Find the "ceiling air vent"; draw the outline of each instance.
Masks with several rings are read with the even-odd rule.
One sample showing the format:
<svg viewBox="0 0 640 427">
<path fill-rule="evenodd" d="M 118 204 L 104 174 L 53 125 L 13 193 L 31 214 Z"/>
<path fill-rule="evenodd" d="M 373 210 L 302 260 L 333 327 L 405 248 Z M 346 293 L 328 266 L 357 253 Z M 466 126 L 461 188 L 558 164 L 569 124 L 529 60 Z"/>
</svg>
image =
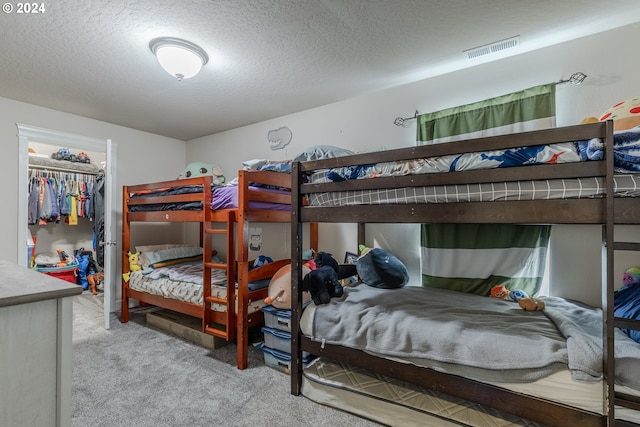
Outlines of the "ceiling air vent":
<svg viewBox="0 0 640 427">
<path fill-rule="evenodd" d="M 495 42 L 482 46 L 467 50 L 463 52 L 464 55 L 467 60 L 471 60 L 476 58 L 498 53 L 506 50 L 515 48 L 519 46 L 519 35 L 510 38 Z"/>
</svg>

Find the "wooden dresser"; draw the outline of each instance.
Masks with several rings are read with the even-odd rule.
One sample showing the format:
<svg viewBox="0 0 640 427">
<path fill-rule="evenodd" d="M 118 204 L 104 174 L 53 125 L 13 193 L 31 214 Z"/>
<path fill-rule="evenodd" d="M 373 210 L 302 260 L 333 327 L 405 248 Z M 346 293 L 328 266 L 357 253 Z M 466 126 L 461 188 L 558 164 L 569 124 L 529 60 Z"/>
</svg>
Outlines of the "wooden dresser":
<svg viewBox="0 0 640 427">
<path fill-rule="evenodd" d="M 0 426 L 33 427 L 46 426 L 67 427 L 71 425 L 72 355 L 72 296 L 82 293 L 81 286 L 37 272 L 7 261 L 0 262 Z"/>
</svg>

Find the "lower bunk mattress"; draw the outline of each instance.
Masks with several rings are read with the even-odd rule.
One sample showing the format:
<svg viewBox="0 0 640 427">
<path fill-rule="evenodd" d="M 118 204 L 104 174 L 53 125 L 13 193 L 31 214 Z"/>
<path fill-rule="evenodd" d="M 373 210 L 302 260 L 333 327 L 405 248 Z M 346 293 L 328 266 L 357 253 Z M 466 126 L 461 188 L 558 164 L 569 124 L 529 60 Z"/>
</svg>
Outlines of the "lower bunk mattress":
<svg viewBox="0 0 640 427">
<path fill-rule="evenodd" d="M 183 264 L 155 269 L 132 272 L 130 273 L 129 286 L 133 290 L 199 305 L 203 305 L 203 278 L 202 263 L 195 264 Z M 227 295 L 226 278 L 226 271 L 222 269 L 211 269 L 211 296 L 224 299 Z M 259 311 L 266 304 L 260 299 L 249 303 L 247 310 L 249 314 Z M 268 287 L 269 279 L 249 283 L 249 290 L 254 291 Z M 216 311 L 222 312 L 226 311 L 226 306 L 222 304 L 212 303 L 212 308 Z M 237 311 L 237 292 L 236 294 L 236 313 Z"/>
<path fill-rule="evenodd" d="M 503 325 L 521 335 L 524 330 L 505 317 L 523 317 L 521 326 L 531 327 L 533 335 L 554 334 L 552 326 L 547 333 L 537 328 L 546 321 L 542 312 L 523 312 L 516 303 L 457 292 L 422 288 L 384 291 L 360 285 L 354 288 L 346 288 L 344 297 L 318 307 L 311 303 L 304 311 L 300 325 L 302 332 L 313 340 L 336 344 L 336 336 L 322 326 L 322 318 L 328 315 L 330 322 L 350 331 L 351 340 L 357 340 L 359 333 L 372 342 L 377 334 L 375 328 L 368 328 L 368 316 L 395 337 L 394 348 L 406 345 L 408 349 L 423 349 L 423 345 L 414 341 L 417 335 L 406 335 L 388 323 L 391 315 L 382 313 L 394 313 L 406 319 L 394 323 L 428 331 L 447 330 L 445 323 L 459 315 L 458 321 L 453 321 L 465 346 L 469 343 L 469 356 L 487 350 L 475 349 L 465 331 L 475 335 L 499 349 L 525 345 L 523 341 L 513 345 L 507 344 L 508 336 L 503 337 L 500 345 L 496 345 L 497 336 L 485 335 L 478 329 L 468 328 L 469 324 L 480 322 L 468 312 L 476 310 L 480 317 L 486 318 L 490 328 Z M 315 401 L 342 409 L 391 425 L 446 425 L 444 419 L 457 425 L 487 426 L 538 425 L 530 421 L 462 400 L 423 389 L 417 386 L 320 357 L 303 370 L 302 394 Z M 428 367 L 443 372 L 453 373 L 529 396 L 542 398 L 598 414 L 604 411 L 603 396 L 604 384 L 597 371 L 588 381 L 578 379 L 567 363 L 543 363 L 530 374 L 527 369 L 503 377 L 499 369 L 485 371 L 466 367 L 459 368 L 445 363 L 435 363 L 410 357 L 400 357 L 401 350 L 389 356 L 374 346 L 360 348 L 348 340 L 342 345 L 361 349 L 377 356 Z M 363 300 L 369 301 L 374 309 L 368 308 L 359 321 L 344 318 L 328 307 L 349 301 L 351 292 L 359 288 L 365 292 Z M 432 312 L 435 324 L 427 328 L 411 314 L 412 309 L 405 305 L 389 309 L 382 294 L 397 296 L 406 291 L 423 313 Z M 623 369 L 636 371 L 640 349 L 628 337 L 624 344 L 630 346 L 617 352 L 625 360 L 618 364 Z M 640 396 L 640 389 L 635 378 L 625 378 L 615 389 L 630 395 Z M 448 354 L 457 354 L 455 339 L 447 343 L 434 334 L 432 346 L 445 348 Z M 640 423 L 640 415 L 621 407 L 615 417 Z M 546 296 L 548 312 L 553 316 L 555 301 L 559 310 L 567 310 L 565 305 Z M 502 313 L 495 317 L 483 305 L 483 301 L 500 306 Z M 577 313 L 582 319 L 588 311 L 597 319 L 598 309 L 580 307 Z M 437 306 L 443 306 L 442 312 L 432 306 L 424 306 L 424 300 L 416 295 L 423 294 Z M 568 353 L 559 340 L 553 345 L 563 359 Z M 517 354 L 532 353 L 539 359 L 543 353 L 525 346 L 525 350 Z M 348 302 L 344 307 L 351 314 L 360 311 Z M 457 311 L 455 301 L 462 307 L 469 306 L 470 310 Z M 534 373 L 539 369 L 547 371 L 541 377 Z M 469 365 L 479 365 L 483 363 L 469 360 Z M 597 344 L 598 340 L 589 341 L 588 347 Z M 535 346 L 542 347 L 548 344 L 539 341 Z M 576 345 L 570 337 L 569 347 Z M 622 332 L 615 339 L 624 339 Z M 453 305 L 446 303 L 447 299 L 452 299 Z M 582 362 L 574 360 L 572 367 Z M 447 320 L 445 312 L 451 313 Z"/>
</svg>

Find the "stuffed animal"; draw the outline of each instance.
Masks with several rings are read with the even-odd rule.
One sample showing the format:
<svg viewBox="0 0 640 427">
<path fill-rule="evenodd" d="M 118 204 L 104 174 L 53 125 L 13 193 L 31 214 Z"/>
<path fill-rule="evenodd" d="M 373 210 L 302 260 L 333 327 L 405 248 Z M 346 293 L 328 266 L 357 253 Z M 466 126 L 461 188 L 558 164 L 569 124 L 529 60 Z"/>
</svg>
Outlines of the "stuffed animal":
<svg viewBox="0 0 640 427">
<path fill-rule="evenodd" d="M 128 252 L 129 267 L 129 271 L 138 271 L 142 270 L 141 263 L 139 259 L 140 253 L 141 252 L 131 253 L 133 252 Z"/>
<path fill-rule="evenodd" d="M 123 274 L 122 276 L 125 282 L 128 282 L 130 278 L 130 272 L 142 270 L 141 263 L 140 259 L 139 261 L 140 252 L 139 251 L 135 253 L 129 252 L 127 253 L 129 262 L 129 272 Z"/>
<path fill-rule="evenodd" d="M 626 270 L 623 275 L 623 286 L 618 290 L 621 290 L 633 285 L 640 285 L 640 267 L 631 267 Z"/>
<path fill-rule="evenodd" d="M 369 248 L 364 245 L 359 245 L 360 255 L 356 262 L 356 270 L 362 282 L 370 286 L 385 289 L 401 288 L 407 284 L 409 280 L 409 274 L 405 265 L 396 257 L 385 249 L 379 248 Z"/>
<path fill-rule="evenodd" d="M 605 121 L 611 119 L 615 122 L 613 123 L 615 131 L 631 129 L 640 125 L 640 95 L 621 102 L 617 103 L 603 113 L 599 119 L 599 121 Z"/>
<path fill-rule="evenodd" d="M 539 311 L 545 309 L 545 304 L 543 300 L 538 298 L 526 297 L 528 298 L 518 298 L 518 305 L 526 311 Z"/>
<path fill-rule="evenodd" d="M 329 303 L 330 299 L 334 297 L 341 297 L 344 291 L 339 279 L 339 266 L 336 260 L 328 253 L 319 251 L 314 260 L 316 268 L 304 276 L 303 281 L 303 290 L 308 291 L 313 302 L 317 305 L 325 304 Z"/>
<path fill-rule="evenodd" d="M 490 296 L 494 298 L 504 299 L 516 302 L 524 298 L 529 298 L 528 294 L 521 290 L 509 290 L 506 286 L 502 285 L 497 285 L 492 288 L 490 292 Z"/>
<path fill-rule="evenodd" d="M 214 184 L 218 185 L 222 185 L 225 181 L 224 175 L 222 171 L 217 165 L 200 162 L 191 163 L 179 174 L 178 179 L 192 178 L 196 177 L 205 176 L 214 176 Z"/>
</svg>

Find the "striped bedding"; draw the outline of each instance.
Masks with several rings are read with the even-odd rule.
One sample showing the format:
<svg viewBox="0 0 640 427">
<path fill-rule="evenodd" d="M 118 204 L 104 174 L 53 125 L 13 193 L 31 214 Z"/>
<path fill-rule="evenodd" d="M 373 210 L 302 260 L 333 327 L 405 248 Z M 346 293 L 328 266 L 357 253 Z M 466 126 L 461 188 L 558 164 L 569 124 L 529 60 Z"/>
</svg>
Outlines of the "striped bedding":
<svg viewBox="0 0 640 427">
<path fill-rule="evenodd" d="M 191 269 L 188 273 L 169 267 L 153 270 L 154 274 L 146 274 L 142 271 L 130 272 L 129 287 L 134 290 L 199 305 L 203 305 L 202 278 L 202 267 L 200 263 L 194 266 L 200 269 L 199 275 Z M 226 286 L 226 273 L 224 269 L 212 269 L 211 295 L 218 298 L 226 298 L 227 291 Z M 260 310 L 265 305 L 262 300 L 250 302 L 248 308 L 249 314 Z M 214 303 L 212 309 L 222 312 L 226 311 L 226 306 Z M 200 283 L 192 279 L 197 277 Z M 237 292 L 236 294 L 236 311 L 237 309 Z"/>
</svg>

